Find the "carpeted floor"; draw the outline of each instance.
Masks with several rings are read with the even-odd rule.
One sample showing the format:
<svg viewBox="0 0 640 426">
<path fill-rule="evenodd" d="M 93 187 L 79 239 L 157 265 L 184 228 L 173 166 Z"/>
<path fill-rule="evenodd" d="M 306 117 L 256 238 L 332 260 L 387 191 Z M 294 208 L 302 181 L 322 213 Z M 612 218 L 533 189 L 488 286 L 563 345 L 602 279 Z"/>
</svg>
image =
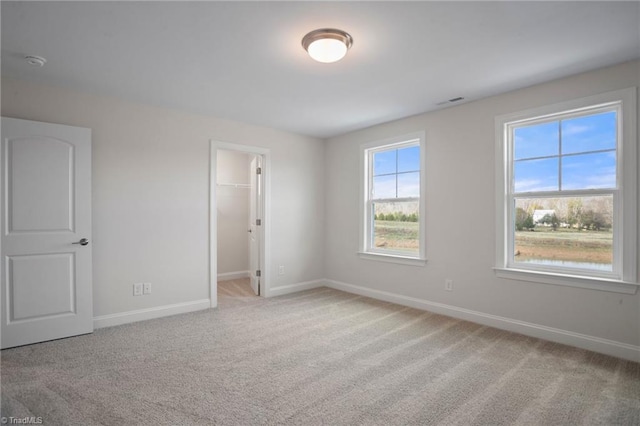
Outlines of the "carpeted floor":
<svg viewBox="0 0 640 426">
<path fill-rule="evenodd" d="M 219 283 L 219 308 L 98 330 L 94 334 L 1 351 L 2 417 L 37 416 L 47 425 L 242 425 L 265 424 L 328 425 L 585 425 L 640 425 L 640 364 L 626 361 L 438 315 L 325 288 L 268 299 L 253 296 L 246 280 Z"/>
</svg>

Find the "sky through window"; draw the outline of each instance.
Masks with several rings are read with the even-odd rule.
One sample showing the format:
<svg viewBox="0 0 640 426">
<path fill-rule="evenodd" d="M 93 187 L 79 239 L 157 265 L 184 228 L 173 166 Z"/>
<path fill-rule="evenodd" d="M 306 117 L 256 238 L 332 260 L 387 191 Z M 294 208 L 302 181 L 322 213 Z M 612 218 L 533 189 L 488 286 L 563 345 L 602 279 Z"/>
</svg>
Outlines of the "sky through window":
<svg viewBox="0 0 640 426">
<path fill-rule="evenodd" d="M 617 123 L 616 111 L 608 111 L 589 115 L 519 127 L 515 128 L 513 133 L 514 189 L 516 193 L 527 192 L 611 188 L 616 187 L 616 140 Z"/>
</svg>

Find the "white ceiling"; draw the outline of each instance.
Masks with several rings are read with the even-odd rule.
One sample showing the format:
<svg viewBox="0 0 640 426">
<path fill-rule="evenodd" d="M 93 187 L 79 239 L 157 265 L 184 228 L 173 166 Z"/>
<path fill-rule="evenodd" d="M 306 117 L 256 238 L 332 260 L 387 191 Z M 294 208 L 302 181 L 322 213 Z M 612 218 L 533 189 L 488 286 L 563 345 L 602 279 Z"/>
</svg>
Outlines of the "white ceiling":
<svg viewBox="0 0 640 426">
<path fill-rule="evenodd" d="M 240 121 L 324 138 L 438 108 L 437 103 L 462 95 L 468 101 L 640 57 L 640 4 L 635 2 L 190 2 L 1 2 L 2 74 L 8 76 Z M 351 33 L 355 43 L 344 60 L 333 64 L 319 64 L 310 59 L 300 45 L 305 33 L 321 27 L 335 27 Z M 30 67 L 22 58 L 27 54 L 44 56 L 48 61 L 44 68 Z"/>
</svg>

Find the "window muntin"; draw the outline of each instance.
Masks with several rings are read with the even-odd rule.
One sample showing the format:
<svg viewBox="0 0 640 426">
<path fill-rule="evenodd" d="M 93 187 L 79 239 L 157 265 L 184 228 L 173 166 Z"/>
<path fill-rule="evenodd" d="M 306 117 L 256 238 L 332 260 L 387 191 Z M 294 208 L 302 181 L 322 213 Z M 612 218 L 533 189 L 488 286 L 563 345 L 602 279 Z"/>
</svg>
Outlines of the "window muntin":
<svg viewBox="0 0 640 426">
<path fill-rule="evenodd" d="M 372 198 L 378 200 L 384 199 L 411 198 L 419 198 L 420 188 L 420 156 L 419 145 L 411 146 L 404 146 L 397 148 L 394 147 L 380 150 L 372 150 L 370 154 L 372 158 L 373 168 L 373 185 Z"/>
<path fill-rule="evenodd" d="M 421 242 L 423 233 L 421 215 L 421 167 L 422 161 L 420 139 L 410 139 L 402 142 L 387 143 L 364 149 L 365 165 L 365 209 L 363 252 L 416 259 L 422 259 L 424 250 Z"/>
<path fill-rule="evenodd" d="M 621 145 L 621 101 L 606 104 L 557 113 L 550 116 L 536 117 L 505 123 L 505 140 L 507 152 L 507 201 L 506 268 L 622 279 L 621 221 L 619 149 Z"/>
<path fill-rule="evenodd" d="M 618 106 L 611 106 L 603 111 L 583 112 L 577 118 L 570 113 L 566 113 L 567 118 L 557 118 L 532 124 L 525 123 L 512 125 L 510 139 L 513 167 L 514 193 L 525 192 L 558 191 L 574 189 L 616 188 L 616 154 L 618 127 Z"/>
</svg>

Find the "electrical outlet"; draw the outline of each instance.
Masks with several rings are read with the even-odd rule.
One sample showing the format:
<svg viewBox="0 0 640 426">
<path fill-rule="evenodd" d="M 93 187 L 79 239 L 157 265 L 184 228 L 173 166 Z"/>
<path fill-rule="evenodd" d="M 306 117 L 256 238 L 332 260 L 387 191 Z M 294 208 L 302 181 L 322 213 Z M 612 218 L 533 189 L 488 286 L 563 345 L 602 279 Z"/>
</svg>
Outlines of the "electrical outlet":
<svg viewBox="0 0 640 426">
<path fill-rule="evenodd" d="M 453 291 L 453 281 L 450 279 L 446 279 L 445 282 L 445 290 L 448 291 Z"/>
<path fill-rule="evenodd" d="M 135 296 L 139 296 L 143 295 L 143 284 L 141 283 L 137 283 L 133 284 L 133 295 Z"/>
<path fill-rule="evenodd" d="M 143 283 L 143 294 L 151 294 L 151 283 Z"/>
<path fill-rule="evenodd" d="M 280 264 L 278 271 L 279 275 L 284 275 L 285 273 L 285 266 L 281 265 Z"/>
</svg>

